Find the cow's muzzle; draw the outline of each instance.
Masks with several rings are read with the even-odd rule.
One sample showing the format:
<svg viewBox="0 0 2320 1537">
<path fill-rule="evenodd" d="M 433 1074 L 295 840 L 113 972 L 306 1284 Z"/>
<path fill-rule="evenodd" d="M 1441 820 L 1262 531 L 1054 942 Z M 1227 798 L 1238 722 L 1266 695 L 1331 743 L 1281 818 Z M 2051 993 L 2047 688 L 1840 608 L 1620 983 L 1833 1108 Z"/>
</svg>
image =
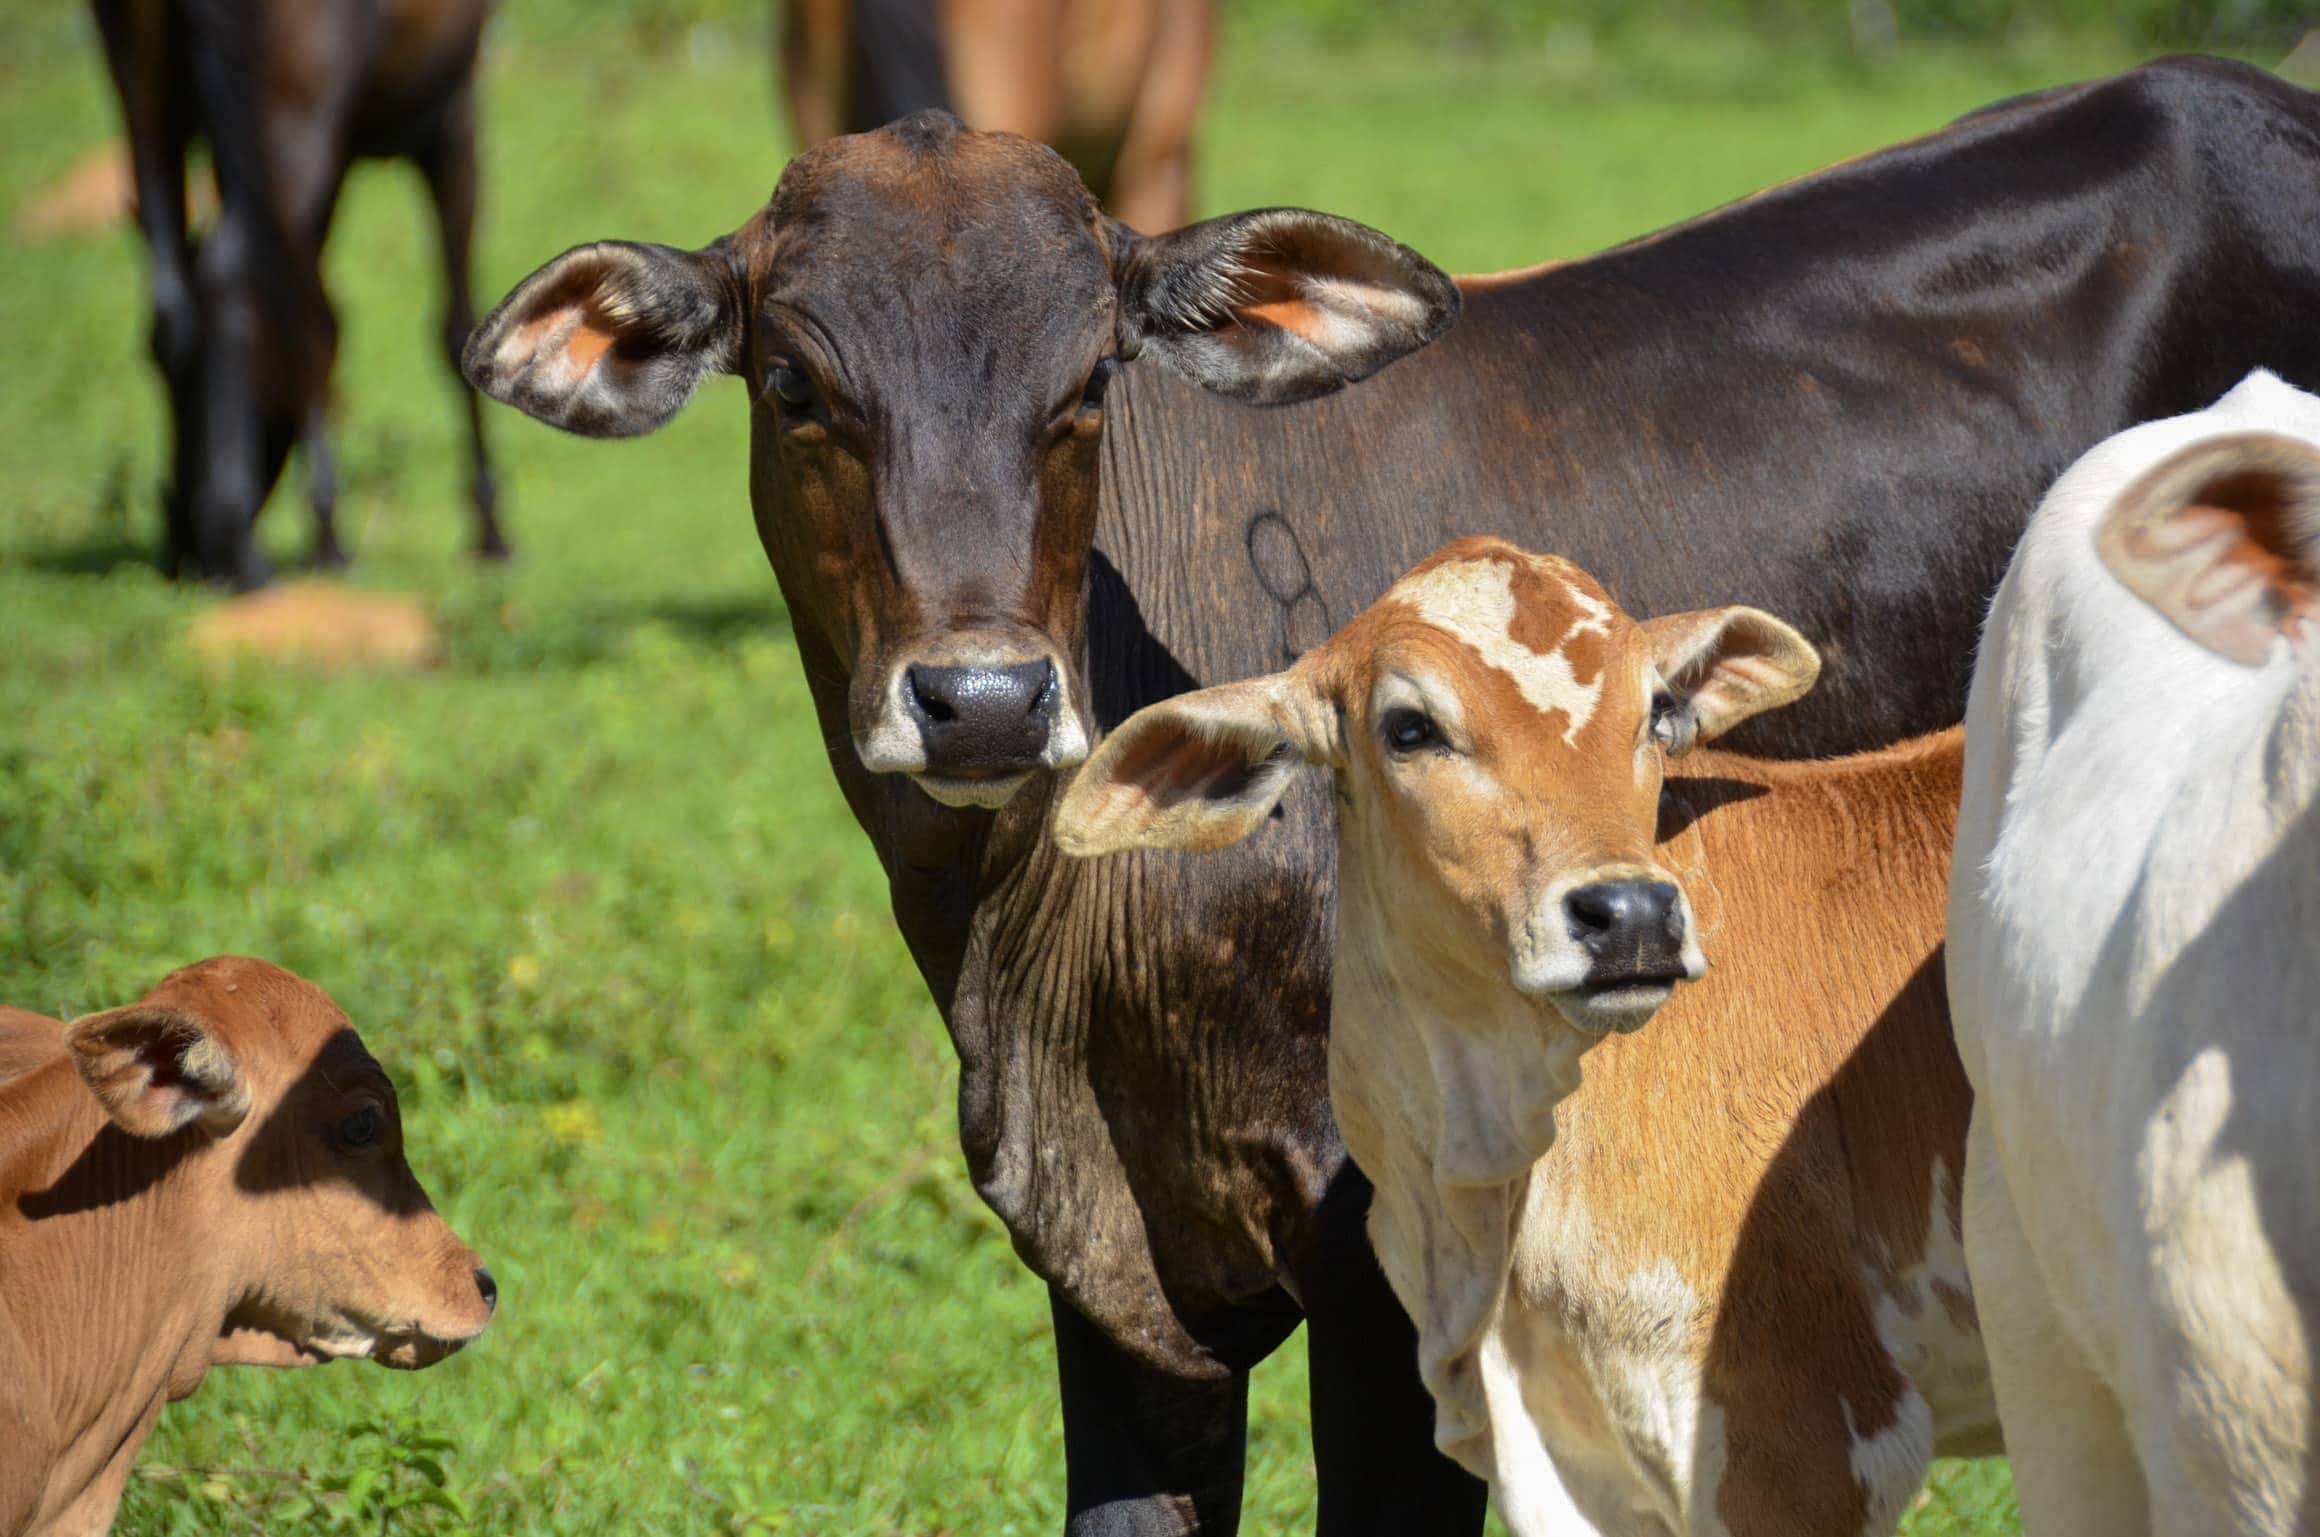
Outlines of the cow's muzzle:
<svg viewBox="0 0 2320 1537">
<path fill-rule="evenodd" d="M 1707 965 L 1694 937 L 1688 905 L 1679 887 L 1654 873 L 1620 871 L 1556 883 L 1518 931 L 1510 970 L 1519 991 L 1547 1000 L 1571 1026 L 1591 1036 L 1639 1030 L 1666 1003 L 1679 983 L 1701 977 Z"/>
<path fill-rule="evenodd" d="M 857 737 L 857 751 L 870 771 L 907 773 L 932 798 L 947 805 L 996 807 L 1004 804 L 1038 769 L 1070 767 L 1086 758 L 1087 736 L 1072 705 L 1067 675 L 1051 655 L 1026 658 L 954 656 L 939 659 L 913 659 L 893 669 L 871 730 Z"/>
</svg>

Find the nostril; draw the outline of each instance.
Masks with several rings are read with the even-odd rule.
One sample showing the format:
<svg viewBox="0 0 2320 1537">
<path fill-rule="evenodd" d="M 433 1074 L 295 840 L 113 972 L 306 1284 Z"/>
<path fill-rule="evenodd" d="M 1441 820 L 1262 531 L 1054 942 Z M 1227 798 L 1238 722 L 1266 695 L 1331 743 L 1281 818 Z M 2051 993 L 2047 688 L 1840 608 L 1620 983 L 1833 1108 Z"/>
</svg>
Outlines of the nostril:
<svg viewBox="0 0 2320 1537">
<path fill-rule="evenodd" d="M 1613 899 L 1613 889 L 1605 886 L 1590 886 L 1575 889 L 1566 895 L 1564 905 L 1567 918 L 1573 937 L 1582 940 L 1590 936 L 1608 933 L 1618 922 L 1617 905 Z"/>
<path fill-rule="evenodd" d="M 942 686 L 948 679 L 936 679 L 929 670 L 912 667 L 906 673 L 914 704 L 933 724 L 944 724 L 956 719 L 956 710 L 947 689 Z"/>
<path fill-rule="evenodd" d="M 487 1268 L 477 1267 L 474 1272 L 475 1283 L 488 1311 L 495 1312 L 498 1298 L 498 1290 L 495 1280 Z"/>
</svg>

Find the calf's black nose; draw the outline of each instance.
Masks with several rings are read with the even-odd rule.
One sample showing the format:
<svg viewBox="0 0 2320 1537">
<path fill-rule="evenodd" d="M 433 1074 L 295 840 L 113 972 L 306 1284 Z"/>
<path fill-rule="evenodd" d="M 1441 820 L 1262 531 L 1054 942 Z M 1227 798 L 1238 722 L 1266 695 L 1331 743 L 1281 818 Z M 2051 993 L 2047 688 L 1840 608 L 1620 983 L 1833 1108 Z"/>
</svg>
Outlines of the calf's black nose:
<svg viewBox="0 0 2320 1537">
<path fill-rule="evenodd" d="M 931 772 L 938 774 L 1021 772 L 1038 766 L 1053 727 L 1057 692 L 1052 662 L 1042 660 L 1002 667 L 911 665 L 906 672 L 906 693 Z"/>
<path fill-rule="evenodd" d="M 1569 934 L 1590 957 L 1589 983 L 1648 978 L 1674 979 L 1682 977 L 1683 918 L 1676 886 L 1664 881 L 1608 881 L 1574 888 L 1563 899 Z"/>
<path fill-rule="evenodd" d="M 498 1298 L 498 1290 L 494 1279 L 487 1268 L 477 1267 L 473 1274 L 475 1282 L 488 1311 L 495 1312 Z"/>
</svg>

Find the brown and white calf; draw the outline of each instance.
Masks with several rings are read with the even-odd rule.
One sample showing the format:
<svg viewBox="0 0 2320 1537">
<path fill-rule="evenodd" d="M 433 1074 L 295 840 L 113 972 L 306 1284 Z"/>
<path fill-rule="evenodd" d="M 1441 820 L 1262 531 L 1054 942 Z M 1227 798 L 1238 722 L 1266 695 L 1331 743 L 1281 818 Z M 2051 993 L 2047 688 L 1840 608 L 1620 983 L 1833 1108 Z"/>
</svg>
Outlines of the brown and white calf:
<svg viewBox="0 0 2320 1537">
<path fill-rule="evenodd" d="M 1490 1481 L 1513 1533 L 1890 1532 L 1937 1452 L 1995 1450 L 1995 1420 L 1960 1247 L 1957 1190 L 1970 1097 L 1950 1036 L 1938 953 L 1961 758 L 1955 731 L 1846 759 L 1797 764 L 1700 751 L 1671 772 L 1664 761 L 1806 691 L 1819 671 L 1813 648 L 1777 618 L 1741 607 L 1633 621 L 1576 566 L 1473 538 L 1443 549 L 1287 672 L 1187 694 L 1140 711 L 1109 737 L 1062 799 L 1054 833 L 1067 852 L 1218 847 L 1256 831 L 1301 765 L 1328 767 L 1337 783 L 1341 875 L 1329 1082 L 1349 1149 L 1378 1189 L 1370 1227 L 1380 1260 L 1416 1322 L 1442 1448 Z"/>
<path fill-rule="evenodd" d="M 66 1024 L 22 1011 L 0 1010 L 0 1449 L 0 1533 L 7 1537 L 75 1537 L 108 1529 L 132 1463 L 165 1403 L 192 1394 L 212 1364 L 302 1365 L 360 1356 L 405 1369 L 432 1365 L 478 1335 L 494 1311 L 497 1289 L 476 1255 L 435 1211 L 405 1160 L 394 1088 L 342 1012 L 319 987 L 262 961 L 227 956 L 176 971 L 139 1002 Z"/>
</svg>

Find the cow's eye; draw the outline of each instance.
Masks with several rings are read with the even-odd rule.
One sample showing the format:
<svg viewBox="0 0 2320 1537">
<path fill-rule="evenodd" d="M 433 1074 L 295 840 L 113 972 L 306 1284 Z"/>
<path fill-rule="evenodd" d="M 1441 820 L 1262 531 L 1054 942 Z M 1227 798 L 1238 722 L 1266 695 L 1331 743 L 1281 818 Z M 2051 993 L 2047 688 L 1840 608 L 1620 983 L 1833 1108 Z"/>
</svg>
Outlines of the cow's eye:
<svg viewBox="0 0 2320 1537">
<path fill-rule="evenodd" d="M 1116 358 L 1106 357 L 1098 362 L 1087 379 L 1080 404 L 1081 412 L 1093 412 L 1101 409 L 1106 391 L 1117 369 Z"/>
<path fill-rule="evenodd" d="M 1651 706 L 1650 735 L 1672 756 L 1681 755 L 1693 745 L 1697 735 L 1697 722 L 1687 702 L 1666 693 L 1655 693 Z"/>
<path fill-rule="evenodd" d="M 1388 710 L 1380 724 L 1381 735 L 1387 746 L 1396 753 L 1410 753 L 1438 744 L 1441 740 L 1439 730 L 1432 719 L 1417 709 L 1404 707 Z"/>
<path fill-rule="evenodd" d="M 343 1118 L 334 1129 L 334 1138 L 342 1148 L 361 1149 L 375 1144 L 381 1131 L 382 1117 L 376 1106 L 367 1106 Z"/>
<path fill-rule="evenodd" d="M 815 396 L 813 384 L 805 373 L 787 362 L 776 362 L 768 369 L 765 386 L 766 393 L 774 398 L 784 407 L 792 411 L 804 411 L 812 406 Z"/>
</svg>

